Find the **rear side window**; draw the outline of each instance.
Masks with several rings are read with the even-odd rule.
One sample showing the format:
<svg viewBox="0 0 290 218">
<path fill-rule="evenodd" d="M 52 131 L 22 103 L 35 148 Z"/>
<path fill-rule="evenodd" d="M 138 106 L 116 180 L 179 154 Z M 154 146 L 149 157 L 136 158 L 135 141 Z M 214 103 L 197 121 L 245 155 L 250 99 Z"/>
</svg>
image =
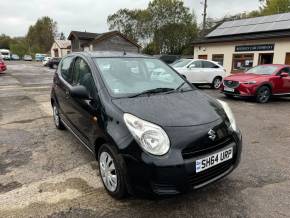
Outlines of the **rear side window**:
<svg viewBox="0 0 290 218">
<path fill-rule="evenodd" d="M 73 57 L 67 57 L 65 58 L 61 61 L 60 68 L 61 75 L 63 78 L 65 80 L 70 83 L 71 83 L 71 66 L 73 61 Z"/>
<path fill-rule="evenodd" d="M 203 68 L 220 68 L 218 66 L 213 63 L 212 63 L 208 61 L 203 61 Z"/>
<path fill-rule="evenodd" d="M 86 87 L 89 92 L 91 97 L 96 97 L 96 89 L 92 74 L 91 70 L 89 66 L 85 60 L 79 57 L 78 57 L 75 62 L 74 66 L 73 75 L 73 85 L 81 85 L 85 87 Z"/>
</svg>

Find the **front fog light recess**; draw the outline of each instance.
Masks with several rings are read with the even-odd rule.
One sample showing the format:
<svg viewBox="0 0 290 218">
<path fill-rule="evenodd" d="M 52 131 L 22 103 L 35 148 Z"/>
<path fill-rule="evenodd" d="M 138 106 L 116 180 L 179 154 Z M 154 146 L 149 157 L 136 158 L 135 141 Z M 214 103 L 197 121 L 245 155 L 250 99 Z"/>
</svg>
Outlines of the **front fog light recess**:
<svg viewBox="0 0 290 218">
<path fill-rule="evenodd" d="M 125 113 L 123 118 L 127 127 L 132 135 L 141 147 L 142 149 L 151 154 L 160 156 L 166 154 L 169 150 L 170 146 L 170 142 L 168 137 L 165 131 L 160 127 L 154 124 L 147 121 L 141 119 L 133 115 L 126 113 Z"/>
</svg>

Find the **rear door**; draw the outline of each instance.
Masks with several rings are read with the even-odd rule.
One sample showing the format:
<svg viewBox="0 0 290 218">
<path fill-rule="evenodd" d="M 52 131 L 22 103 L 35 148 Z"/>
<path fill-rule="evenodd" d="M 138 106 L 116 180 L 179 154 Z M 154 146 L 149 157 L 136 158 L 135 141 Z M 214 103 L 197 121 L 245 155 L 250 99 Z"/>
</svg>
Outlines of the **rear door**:
<svg viewBox="0 0 290 218">
<path fill-rule="evenodd" d="M 72 81 L 72 70 L 73 66 L 74 56 L 68 56 L 62 60 L 58 69 L 58 73 L 56 75 L 54 83 L 55 87 L 55 91 L 57 98 L 57 100 L 61 117 L 65 120 L 63 121 L 68 121 L 68 116 L 66 115 L 70 113 L 69 100 L 69 91 Z"/>
<path fill-rule="evenodd" d="M 203 72 L 202 79 L 203 83 L 212 83 L 215 77 L 218 76 L 222 76 L 220 70 L 222 70 L 219 66 L 211 62 L 207 61 L 203 61 Z"/>
</svg>

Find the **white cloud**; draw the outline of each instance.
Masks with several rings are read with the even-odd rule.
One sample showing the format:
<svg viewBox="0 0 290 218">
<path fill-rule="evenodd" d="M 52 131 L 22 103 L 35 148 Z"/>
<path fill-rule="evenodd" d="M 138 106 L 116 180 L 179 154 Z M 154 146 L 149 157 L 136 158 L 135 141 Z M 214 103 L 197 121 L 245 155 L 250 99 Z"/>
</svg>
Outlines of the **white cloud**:
<svg viewBox="0 0 290 218">
<path fill-rule="evenodd" d="M 27 32 L 29 26 L 34 24 L 38 18 L 45 16 L 49 16 L 58 23 L 58 30 L 64 32 L 67 36 L 71 30 L 75 30 L 97 32 L 104 32 L 108 30 L 107 21 L 107 16 L 122 8 L 128 8 L 132 9 L 137 8 L 145 8 L 148 4 L 149 0 L 82 0 L 78 1 L 74 0 L 10 0 L 6 1 L 1 1 L 0 26 L 0 34 L 4 33 L 11 36 L 24 36 Z M 229 5 L 229 0 L 208 0 L 209 7 L 208 10 L 209 17 L 220 17 L 226 14 L 230 14 L 258 8 L 258 1 L 248 0 L 243 0 L 243 4 L 240 0 L 231 0 Z M 200 3 L 203 0 L 185 0 L 185 5 L 193 9 L 201 22 L 202 6 Z"/>
</svg>

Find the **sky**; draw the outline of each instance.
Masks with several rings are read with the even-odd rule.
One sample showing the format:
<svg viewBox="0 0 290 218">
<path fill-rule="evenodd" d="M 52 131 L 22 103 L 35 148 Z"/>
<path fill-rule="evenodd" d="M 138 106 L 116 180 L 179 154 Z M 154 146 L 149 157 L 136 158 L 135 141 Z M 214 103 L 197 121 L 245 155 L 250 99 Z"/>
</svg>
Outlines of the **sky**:
<svg viewBox="0 0 290 218">
<path fill-rule="evenodd" d="M 107 16 L 122 8 L 127 8 L 132 9 L 139 8 L 143 9 L 147 7 L 149 0 L 0 0 L 0 34 L 5 34 L 13 37 L 26 35 L 29 26 L 34 24 L 39 17 L 48 16 L 58 23 L 58 32 L 64 32 L 67 37 L 72 29 L 73 30 L 93 32 L 99 33 L 108 31 Z M 219 18 L 223 16 L 251 10 L 258 9 L 259 5 L 258 0 L 208 0 L 208 17 Z M 185 5 L 195 12 L 199 23 L 202 21 L 203 7 L 201 3 L 205 0 L 184 0 Z"/>
</svg>

